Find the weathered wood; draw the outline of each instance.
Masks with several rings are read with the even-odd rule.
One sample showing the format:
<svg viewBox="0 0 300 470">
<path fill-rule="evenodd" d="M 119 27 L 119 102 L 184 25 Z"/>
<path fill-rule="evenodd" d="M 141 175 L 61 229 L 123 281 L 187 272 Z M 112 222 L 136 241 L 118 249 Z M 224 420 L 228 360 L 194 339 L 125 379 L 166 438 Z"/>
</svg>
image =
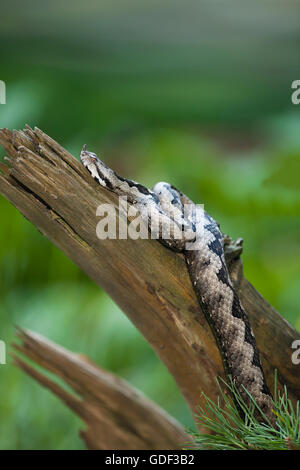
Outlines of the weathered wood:
<svg viewBox="0 0 300 470">
<path fill-rule="evenodd" d="M 23 132 L 0 130 L 0 142 L 10 158 L 10 170 L 0 175 L 0 191 L 26 217 L 114 299 L 148 341 L 174 377 L 182 393 L 193 411 L 201 401 L 201 391 L 216 401 L 218 393 L 215 377 L 224 375 L 221 358 L 212 334 L 197 302 L 185 265 L 184 257 L 165 248 L 155 240 L 99 240 L 96 235 L 96 208 L 102 203 L 118 204 L 116 196 L 96 183 L 81 164 L 57 143 L 37 128 L 33 130 L 28 128 Z M 280 384 L 285 383 L 289 390 L 291 398 L 295 399 L 300 396 L 300 381 L 298 369 L 291 361 L 291 343 L 300 336 L 256 291 L 243 277 L 240 259 L 230 256 L 230 271 L 254 329 L 269 384 L 272 390 L 274 367 L 278 369 Z"/>
<path fill-rule="evenodd" d="M 172 449 L 182 449 L 191 439 L 180 425 L 162 409 L 124 381 L 113 374 L 101 368 L 85 357 L 71 352 L 59 346 L 40 335 L 28 330 L 18 329 L 18 335 L 22 344 L 14 344 L 15 351 L 23 353 L 27 358 L 63 379 L 73 390 L 74 394 L 69 392 L 31 366 L 17 355 L 13 355 L 15 364 L 42 385 L 52 391 L 86 423 L 86 429 L 79 432 L 88 449 L 151 450 Z"/>
</svg>

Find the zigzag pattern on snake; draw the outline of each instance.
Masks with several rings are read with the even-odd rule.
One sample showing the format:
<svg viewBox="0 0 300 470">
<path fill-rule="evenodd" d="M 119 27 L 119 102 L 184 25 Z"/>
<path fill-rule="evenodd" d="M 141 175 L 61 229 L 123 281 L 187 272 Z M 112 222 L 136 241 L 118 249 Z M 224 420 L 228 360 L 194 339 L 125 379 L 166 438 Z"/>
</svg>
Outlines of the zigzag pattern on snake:
<svg viewBox="0 0 300 470">
<path fill-rule="evenodd" d="M 156 220 L 156 238 L 165 245 L 175 251 L 180 251 L 184 253 L 189 274 L 199 303 L 211 328 L 222 356 L 226 374 L 231 376 L 239 392 L 247 403 L 249 399 L 245 389 L 251 394 L 267 418 L 273 423 L 272 398 L 265 379 L 255 338 L 246 313 L 232 285 L 224 256 L 224 239 L 217 223 L 202 207 L 194 204 L 189 198 L 167 183 L 159 183 L 155 185 L 152 191 L 136 182 L 119 176 L 102 162 L 93 152 L 87 152 L 85 145 L 81 153 L 81 160 L 94 179 L 109 190 L 119 195 L 127 197 L 128 202 L 136 206 L 145 223 L 149 224 L 149 212 Z M 177 229 L 182 231 L 183 235 L 182 239 L 175 238 L 174 234 Z M 168 224 L 170 237 L 164 238 L 164 230 Z M 239 413 L 243 416 L 242 410 L 238 407 Z"/>
</svg>

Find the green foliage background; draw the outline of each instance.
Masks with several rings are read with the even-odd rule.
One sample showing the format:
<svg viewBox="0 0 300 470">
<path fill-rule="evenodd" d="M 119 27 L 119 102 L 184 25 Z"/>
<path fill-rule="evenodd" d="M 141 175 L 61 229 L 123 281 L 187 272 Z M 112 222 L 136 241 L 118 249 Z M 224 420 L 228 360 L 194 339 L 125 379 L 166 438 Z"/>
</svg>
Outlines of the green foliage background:
<svg viewBox="0 0 300 470">
<path fill-rule="evenodd" d="M 17 128 L 37 125 L 77 156 L 84 142 L 121 174 L 136 179 L 149 186 L 163 180 L 173 183 L 206 208 L 220 223 L 223 231 L 234 237 L 244 237 L 244 269 L 247 277 L 261 293 L 296 328 L 300 328 L 299 300 L 300 258 L 299 240 L 300 108 L 291 104 L 291 82 L 299 77 L 299 37 L 296 2 L 273 3 L 228 1 L 223 7 L 219 2 L 193 1 L 138 2 L 134 0 L 103 2 L 92 1 L 42 2 L 13 0 L 1 6 L 0 33 L 0 78 L 7 84 L 7 105 L 0 105 L 0 127 Z M 14 324 L 39 332 L 71 350 L 84 353 L 103 366 L 125 378 L 166 409 L 185 425 L 191 425 L 191 418 L 173 380 L 142 337 L 108 297 L 1 197 L 0 202 L 0 297 L 1 338 L 8 344 L 15 339 Z M 15 368 L 8 356 L 8 364 L 0 367 L 2 398 L 0 404 L 0 449 L 61 449 L 84 448 L 76 432 L 82 424 L 54 397 Z"/>
</svg>

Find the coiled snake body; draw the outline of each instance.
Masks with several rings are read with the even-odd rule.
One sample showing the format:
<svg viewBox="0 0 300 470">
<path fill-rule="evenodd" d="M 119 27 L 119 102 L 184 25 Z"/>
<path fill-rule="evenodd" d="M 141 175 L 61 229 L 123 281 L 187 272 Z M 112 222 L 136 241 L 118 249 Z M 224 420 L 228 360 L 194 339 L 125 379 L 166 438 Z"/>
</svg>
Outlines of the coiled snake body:
<svg viewBox="0 0 300 470">
<path fill-rule="evenodd" d="M 194 204 L 189 198 L 167 183 L 159 183 L 155 185 L 152 191 L 136 182 L 118 176 L 113 170 L 109 168 L 93 153 L 87 151 L 85 146 L 81 153 L 81 161 L 95 179 L 103 186 L 121 196 L 126 196 L 129 202 L 136 207 L 145 223 L 149 225 L 151 213 L 151 236 L 173 250 L 183 252 L 192 284 L 200 305 L 213 332 L 223 359 L 226 374 L 231 376 L 237 389 L 247 403 L 249 399 L 245 389 L 252 395 L 258 405 L 269 420 L 273 422 L 272 405 L 272 398 L 265 379 L 255 339 L 248 318 L 232 285 L 224 256 L 224 238 L 216 221 L 206 213 L 202 207 Z M 175 236 L 179 229 L 183 235 L 181 239 Z M 242 410 L 238 408 L 242 417 Z"/>
</svg>

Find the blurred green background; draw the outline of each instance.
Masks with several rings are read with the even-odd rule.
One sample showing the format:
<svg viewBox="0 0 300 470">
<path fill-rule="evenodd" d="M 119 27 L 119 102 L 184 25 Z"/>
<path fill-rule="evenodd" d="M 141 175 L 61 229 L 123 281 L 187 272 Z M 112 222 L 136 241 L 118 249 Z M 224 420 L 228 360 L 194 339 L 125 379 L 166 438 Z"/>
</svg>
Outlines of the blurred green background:
<svg viewBox="0 0 300 470">
<path fill-rule="evenodd" d="M 1 3 L 0 34 L 0 79 L 7 83 L 7 105 L 0 105 L 0 127 L 23 128 L 26 123 L 38 126 L 77 156 L 84 142 L 121 174 L 151 186 L 162 180 L 169 181 L 200 203 L 221 223 L 222 230 L 233 237 L 244 237 L 244 269 L 247 277 L 261 293 L 296 328 L 300 328 L 299 299 L 300 266 L 299 245 L 300 108 L 291 103 L 291 82 L 299 78 L 300 38 L 298 1 L 182 1 L 172 0 L 143 2 L 135 0 L 43 2 L 13 0 Z M 0 239 L 0 296 L 1 339 L 8 344 L 15 339 L 14 324 L 37 331 L 71 350 L 81 352 L 108 369 L 115 372 L 143 391 L 185 425 L 191 425 L 191 418 L 173 380 L 141 336 L 109 298 L 52 245 L 4 199 L 0 197 L 1 222 Z M 0 366 L 2 398 L 0 404 L 0 449 L 73 449 L 84 448 L 77 434 L 82 423 L 57 399 L 15 368 L 8 356 L 8 364 Z"/>
</svg>

